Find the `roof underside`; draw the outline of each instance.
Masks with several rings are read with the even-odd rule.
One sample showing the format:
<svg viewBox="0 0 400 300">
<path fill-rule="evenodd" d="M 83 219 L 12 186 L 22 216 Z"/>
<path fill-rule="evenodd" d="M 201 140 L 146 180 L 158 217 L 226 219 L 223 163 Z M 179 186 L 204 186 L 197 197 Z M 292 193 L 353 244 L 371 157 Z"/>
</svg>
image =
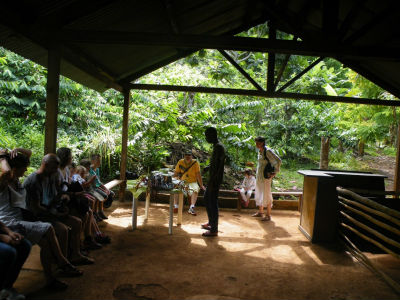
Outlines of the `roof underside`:
<svg viewBox="0 0 400 300">
<path fill-rule="evenodd" d="M 400 12 L 397 1 L 381 0 L 344 0 L 340 1 L 324 0 L 279 0 L 275 1 L 247 0 L 149 0 L 143 1 L 121 0 L 117 1 L 103 0 L 80 1 L 76 0 L 57 0 L 24 1 L 8 0 L 2 2 L 0 13 L 0 45 L 46 67 L 48 49 L 59 49 L 61 53 L 61 74 L 98 91 L 103 91 L 109 88 L 122 89 L 140 77 L 203 48 L 246 50 L 309 55 L 334 58 L 400 98 Z M 302 42 L 290 41 L 286 44 L 265 43 L 260 39 L 234 39 L 236 34 L 267 21 L 273 22 L 277 29 L 300 38 Z"/>
</svg>

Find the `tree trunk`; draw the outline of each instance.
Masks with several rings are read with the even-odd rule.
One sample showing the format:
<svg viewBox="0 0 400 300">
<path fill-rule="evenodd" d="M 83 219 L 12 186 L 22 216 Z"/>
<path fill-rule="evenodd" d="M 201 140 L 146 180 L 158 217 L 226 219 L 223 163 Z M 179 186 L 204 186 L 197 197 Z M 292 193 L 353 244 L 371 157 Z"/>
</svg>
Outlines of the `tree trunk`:
<svg viewBox="0 0 400 300">
<path fill-rule="evenodd" d="M 344 153 L 344 149 L 343 142 L 342 140 L 339 140 L 338 149 L 339 152 Z"/>
<path fill-rule="evenodd" d="M 364 157 L 364 154 L 365 142 L 362 140 L 360 140 L 358 146 L 358 155 L 362 157 L 363 155 Z"/>
<path fill-rule="evenodd" d="M 328 169 L 329 163 L 329 154 L 330 138 L 328 137 L 321 137 L 321 142 L 320 161 L 319 168 L 322 169 Z"/>
</svg>

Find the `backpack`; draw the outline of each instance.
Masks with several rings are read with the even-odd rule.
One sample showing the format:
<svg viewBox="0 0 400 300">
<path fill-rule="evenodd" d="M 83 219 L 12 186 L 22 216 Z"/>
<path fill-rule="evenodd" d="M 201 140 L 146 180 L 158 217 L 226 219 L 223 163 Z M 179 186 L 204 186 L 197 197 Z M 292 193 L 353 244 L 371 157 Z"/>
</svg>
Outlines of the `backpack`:
<svg viewBox="0 0 400 300">
<path fill-rule="evenodd" d="M 267 161 L 267 164 L 264 169 L 263 174 L 264 178 L 267 179 L 271 178 L 272 174 L 273 173 L 277 173 L 280 171 L 280 167 L 282 162 L 280 157 L 271 149 L 267 149 L 265 146 L 264 151 L 264 156 Z M 273 160 L 276 162 L 274 166 L 272 164 L 268 158 L 266 153 L 268 152 L 268 155 L 273 157 Z"/>
<path fill-rule="evenodd" d="M 157 172 L 152 172 L 151 177 L 150 175 L 149 186 L 154 190 L 171 190 L 175 187 L 174 186 L 172 182 L 172 176 L 166 175 L 156 171 Z"/>
</svg>

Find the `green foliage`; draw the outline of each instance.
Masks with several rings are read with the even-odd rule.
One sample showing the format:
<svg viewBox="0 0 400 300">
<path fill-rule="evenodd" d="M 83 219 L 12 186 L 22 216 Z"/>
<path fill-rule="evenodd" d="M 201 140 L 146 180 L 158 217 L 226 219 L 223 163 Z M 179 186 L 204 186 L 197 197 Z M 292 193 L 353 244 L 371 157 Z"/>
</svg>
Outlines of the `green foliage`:
<svg viewBox="0 0 400 300">
<path fill-rule="evenodd" d="M 241 170 L 248 161 L 256 163 L 256 153 L 254 138 L 261 135 L 267 137 L 267 144 L 276 150 L 285 161 L 282 172 L 276 179 L 276 188 L 288 188 L 292 183 L 299 186 L 301 177 L 297 172 L 299 160 L 304 168 L 317 165 L 319 160 L 320 138 L 324 136 L 332 137 L 331 159 L 332 167 L 347 169 L 364 167 L 353 154 L 360 141 L 372 146 L 378 145 L 390 153 L 394 145 L 399 116 L 394 108 L 374 106 L 341 104 L 313 101 L 262 99 L 252 97 L 153 91 L 136 91 L 131 94 L 129 117 L 127 169 L 143 173 L 159 168 L 169 159 L 172 143 L 179 143 L 208 152 L 212 147 L 204 140 L 204 129 L 208 126 L 216 126 L 220 138 L 227 151 L 228 162 L 234 170 Z M 58 147 L 66 146 L 72 148 L 75 161 L 98 152 L 102 157 L 102 176 L 112 176 L 118 171 L 120 159 L 123 97 L 120 93 L 110 90 L 102 94 L 88 89 L 67 78 L 61 77 L 60 85 Z M 10 148 L 17 146 L 33 149 L 32 167 L 39 165 L 43 149 L 46 88 L 46 70 L 39 66 L 10 52 L 0 48 L 0 146 Z M 194 54 L 143 77 L 138 81 L 144 83 L 207 86 L 255 89 L 217 50 L 201 50 Z M 284 90 L 298 93 L 393 99 L 392 96 L 355 73 L 345 68 L 337 60 L 326 58 Z M 239 51 L 226 51 L 260 86 L 265 87 L 268 54 Z M 292 55 L 278 84 L 277 90 L 317 58 Z M 268 37 L 268 27 L 264 23 L 238 36 Z M 277 54 L 275 76 L 285 60 L 285 55 Z M 294 37 L 278 31 L 278 38 L 288 40 Z"/>
</svg>

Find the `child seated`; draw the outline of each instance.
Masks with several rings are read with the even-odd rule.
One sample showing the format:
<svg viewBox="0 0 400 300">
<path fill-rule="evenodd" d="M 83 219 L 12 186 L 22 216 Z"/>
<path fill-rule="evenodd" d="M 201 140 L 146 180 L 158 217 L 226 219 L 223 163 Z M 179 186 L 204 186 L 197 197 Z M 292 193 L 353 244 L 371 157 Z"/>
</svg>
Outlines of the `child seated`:
<svg viewBox="0 0 400 300">
<path fill-rule="evenodd" d="M 252 173 L 252 169 L 246 169 L 244 173 L 245 177 L 240 187 L 239 192 L 240 192 L 242 205 L 245 207 L 248 207 L 249 201 L 251 197 L 253 190 L 255 190 L 256 184 L 256 180 Z"/>
<path fill-rule="evenodd" d="M 89 174 L 94 175 L 96 176 L 95 180 L 93 184 L 93 185 L 97 192 L 98 192 L 105 195 L 106 199 L 103 204 L 102 202 L 102 207 L 109 208 L 111 205 L 113 201 L 114 192 L 113 192 L 103 185 L 103 184 L 100 179 L 100 173 L 99 168 L 101 164 L 101 158 L 99 154 L 93 154 L 91 157 L 91 163 L 90 167 Z M 103 212 L 103 209 L 100 209 L 101 213 L 102 213 L 101 217 L 106 218 Z"/>
<path fill-rule="evenodd" d="M 84 178 L 88 178 L 88 170 L 84 166 L 80 165 L 76 167 L 76 173 L 72 177 L 72 182 L 76 182 L 80 184 L 83 190 L 83 196 L 86 197 L 91 205 L 91 207 L 89 210 L 90 215 L 91 215 L 89 227 L 89 232 L 90 236 L 94 236 L 97 243 L 103 244 L 110 243 L 110 238 L 106 235 L 101 232 L 97 224 L 94 220 L 100 218 L 93 210 L 97 208 L 95 208 L 98 201 L 95 195 L 97 194 L 92 194 L 91 187 L 94 180 L 94 175 L 87 180 Z M 93 244 L 91 241 L 87 240 L 85 245 L 88 249 L 92 248 Z M 96 196 L 101 198 L 100 194 Z"/>
</svg>

